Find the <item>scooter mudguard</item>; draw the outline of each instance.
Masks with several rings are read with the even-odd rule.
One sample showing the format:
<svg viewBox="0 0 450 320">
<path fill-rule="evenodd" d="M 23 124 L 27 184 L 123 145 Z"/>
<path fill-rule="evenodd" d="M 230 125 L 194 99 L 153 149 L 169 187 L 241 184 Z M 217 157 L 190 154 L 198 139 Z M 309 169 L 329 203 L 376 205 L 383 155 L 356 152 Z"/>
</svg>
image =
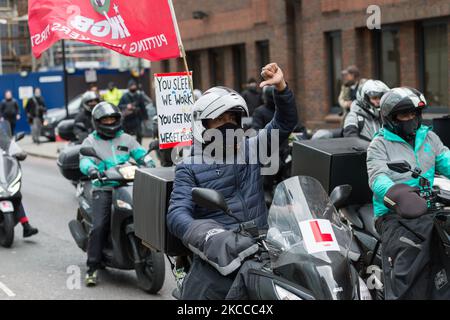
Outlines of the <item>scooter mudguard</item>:
<svg viewBox="0 0 450 320">
<path fill-rule="evenodd" d="M 111 233 L 114 262 L 117 268 L 128 270 L 134 269 L 134 262 L 130 240 L 126 232 L 128 225 L 133 224 L 132 197 L 132 186 L 128 186 L 126 187 L 118 188 L 113 191 L 113 203 L 111 217 Z"/>
</svg>

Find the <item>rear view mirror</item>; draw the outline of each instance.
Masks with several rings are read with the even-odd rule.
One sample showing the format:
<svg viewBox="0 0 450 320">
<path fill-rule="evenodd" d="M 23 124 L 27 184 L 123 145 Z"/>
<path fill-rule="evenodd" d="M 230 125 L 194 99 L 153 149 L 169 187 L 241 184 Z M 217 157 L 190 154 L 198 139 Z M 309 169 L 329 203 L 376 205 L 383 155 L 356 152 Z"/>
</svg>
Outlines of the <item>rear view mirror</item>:
<svg viewBox="0 0 450 320">
<path fill-rule="evenodd" d="M 351 194 L 352 190 L 352 186 L 350 185 L 340 185 L 342 186 L 337 186 L 332 192 L 330 196 L 330 200 L 334 207 L 338 210 L 344 207 L 346 202 L 349 198 Z"/>
<path fill-rule="evenodd" d="M 27 153 L 25 152 L 21 152 L 14 155 L 14 157 L 19 161 L 24 161 L 27 157 Z"/>
<path fill-rule="evenodd" d="M 387 163 L 388 168 L 393 171 L 399 173 L 404 173 L 411 172 L 411 166 L 407 161 L 401 160 L 403 161 L 396 161 Z"/>
<path fill-rule="evenodd" d="M 192 196 L 195 203 L 200 206 L 207 209 L 214 210 L 222 210 L 228 214 L 229 209 L 224 198 L 222 194 L 216 191 L 211 189 L 199 188 L 192 188 Z"/>
<path fill-rule="evenodd" d="M 16 142 L 21 140 L 25 137 L 25 133 L 24 132 L 20 132 L 15 136 L 15 140 Z"/>
</svg>

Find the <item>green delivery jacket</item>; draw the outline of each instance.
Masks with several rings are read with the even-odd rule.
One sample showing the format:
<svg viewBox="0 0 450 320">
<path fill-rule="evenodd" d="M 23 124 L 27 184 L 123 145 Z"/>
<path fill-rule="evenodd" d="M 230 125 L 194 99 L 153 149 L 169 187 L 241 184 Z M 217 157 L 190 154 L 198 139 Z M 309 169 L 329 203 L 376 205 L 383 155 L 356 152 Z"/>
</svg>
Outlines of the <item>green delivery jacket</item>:
<svg viewBox="0 0 450 320">
<path fill-rule="evenodd" d="M 116 166 L 124 164 L 132 158 L 140 165 L 148 167 L 155 167 L 154 163 L 150 156 L 146 156 L 147 152 L 134 138 L 122 131 L 119 132 L 114 139 L 106 140 L 101 139 L 95 130 L 83 142 L 82 147 L 92 147 L 96 150 L 97 154 L 102 160 L 90 157 L 80 155 L 80 171 L 85 175 L 89 175 L 89 173 L 92 168 L 96 168 L 101 173 Z M 96 180 L 93 184 L 96 189 L 106 189 L 114 187 L 115 183 L 106 183 L 104 184 Z"/>
<path fill-rule="evenodd" d="M 383 127 L 371 143 L 368 149 L 367 158 L 367 164 L 369 180 L 369 185 L 373 192 L 374 213 L 376 218 L 389 213 L 389 209 L 384 205 L 384 198 L 389 189 L 396 184 L 403 183 L 413 187 L 420 187 L 419 183 L 419 179 L 413 179 L 410 172 L 402 174 L 391 171 L 387 166 L 387 162 L 405 160 L 409 162 L 412 168 L 421 168 L 423 176 L 430 180 L 433 186 L 435 174 L 438 173 L 450 179 L 450 152 L 448 148 L 444 146 L 439 137 L 428 127 L 423 125 L 418 130 L 416 136 L 415 149 L 403 139 Z"/>
</svg>

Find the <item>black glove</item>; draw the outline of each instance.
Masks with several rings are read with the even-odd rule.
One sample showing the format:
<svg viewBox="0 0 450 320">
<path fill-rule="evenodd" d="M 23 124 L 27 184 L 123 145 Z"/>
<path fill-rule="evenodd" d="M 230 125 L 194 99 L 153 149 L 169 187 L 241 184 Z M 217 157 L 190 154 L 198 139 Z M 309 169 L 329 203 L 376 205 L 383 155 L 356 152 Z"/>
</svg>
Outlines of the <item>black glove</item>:
<svg viewBox="0 0 450 320">
<path fill-rule="evenodd" d="M 212 220 L 194 220 L 183 237 L 183 243 L 194 253 L 207 262 L 223 275 L 226 276 L 239 269 L 244 260 L 258 252 L 259 246 L 253 238 L 245 236 L 232 230 L 226 230 L 224 226 Z"/>
<path fill-rule="evenodd" d="M 388 208 L 393 210 L 403 218 L 410 219 L 414 219 L 419 217 L 427 213 L 428 209 L 427 201 L 423 198 L 418 195 L 419 189 L 411 187 L 405 184 L 396 184 L 388 190 L 386 194 L 384 199 L 384 203 Z"/>
<path fill-rule="evenodd" d="M 89 174 L 88 176 L 90 180 L 97 180 L 95 179 L 101 180 L 105 177 L 103 173 L 101 173 L 98 169 L 94 168 L 93 168 L 89 170 Z"/>
</svg>

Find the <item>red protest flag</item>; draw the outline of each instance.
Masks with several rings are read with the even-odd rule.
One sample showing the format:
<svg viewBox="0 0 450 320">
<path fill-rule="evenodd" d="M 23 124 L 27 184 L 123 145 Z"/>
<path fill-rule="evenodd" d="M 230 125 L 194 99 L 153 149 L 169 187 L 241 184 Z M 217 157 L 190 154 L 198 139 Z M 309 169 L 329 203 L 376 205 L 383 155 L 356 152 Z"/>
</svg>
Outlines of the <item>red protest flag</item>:
<svg viewBox="0 0 450 320">
<path fill-rule="evenodd" d="M 33 0 L 29 0 L 28 7 L 30 34 L 33 54 L 38 57 L 60 39 L 70 39 L 108 48 L 124 55 L 142 58 L 153 61 L 181 57 L 180 46 L 181 42 L 177 33 L 177 25 L 169 0 Z"/>
</svg>

